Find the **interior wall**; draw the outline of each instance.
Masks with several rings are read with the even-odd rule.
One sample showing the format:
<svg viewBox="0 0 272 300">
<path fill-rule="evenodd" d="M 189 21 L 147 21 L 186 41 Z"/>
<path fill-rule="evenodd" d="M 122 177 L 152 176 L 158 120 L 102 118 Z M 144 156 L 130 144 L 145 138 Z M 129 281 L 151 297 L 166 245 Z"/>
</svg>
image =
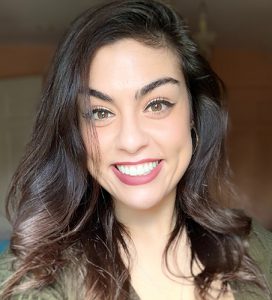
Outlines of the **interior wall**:
<svg viewBox="0 0 272 300">
<path fill-rule="evenodd" d="M 250 214 L 258 219 L 272 229 L 272 156 L 271 158 L 272 150 L 272 53 L 257 51 L 230 49 L 216 49 L 213 56 L 212 65 L 224 81 L 226 85 L 228 93 L 230 124 L 230 129 L 228 141 L 228 148 L 232 167 L 234 171 L 234 176 L 235 182 L 240 189 L 240 201 L 234 205 L 241 207 L 245 207 Z"/>
<path fill-rule="evenodd" d="M 52 58 L 55 49 L 55 45 L 47 44 L 5 44 L 0 46 L 0 78 L 14 77 L 23 76 L 40 75 L 45 73 Z"/>
<path fill-rule="evenodd" d="M 5 217 L 4 208 L 4 200 L 6 196 L 10 180 L 23 153 L 25 145 L 30 135 L 36 108 L 36 104 L 40 97 L 43 76 L 47 70 L 55 49 L 55 45 L 47 44 L 1 44 L 0 47 L 0 241 L 8 238 L 10 234 L 10 226 Z"/>
<path fill-rule="evenodd" d="M 14 172 L 23 153 L 26 143 L 30 137 L 31 130 L 36 108 L 40 93 L 42 81 L 42 76 L 27 76 L 25 77 L 20 77 L 4 79 L 0 79 L 0 240 L 6 239 L 9 235 L 10 231 L 10 227 L 4 216 L 4 200 L 6 196 L 10 180 Z"/>
<path fill-rule="evenodd" d="M 272 228 L 272 187 L 271 183 L 272 175 L 272 161 L 271 157 L 272 149 L 272 53 L 268 53 L 238 49 L 218 49 L 214 50 L 211 62 L 214 68 L 226 84 L 228 91 L 230 118 L 231 123 L 228 144 L 230 158 L 235 180 L 241 191 L 240 201 L 234 205 L 240 207 L 245 207 L 249 213 L 258 218 Z M 23 146 L 29 134 L 32 122 L 34 102 L 37 98 L 41 88 L 42 76 L 47 69 L 55 48 L 51 45 L 5 45 L 0 47 L 0 75 L 3 79 L 0 83 L 0 120 L 1 124 L 0 145 L 0 185 L 1 193 L 6 189 L 11 173 L 23 150 Z M 37 75 L 37 77 L 17 77 L 26 76 Z M 0 223 L 0 228 L 6 228 L 3 224 Z M 3 193 L 0 197 L 0 203 L 3 198 Z"/>
</svg>

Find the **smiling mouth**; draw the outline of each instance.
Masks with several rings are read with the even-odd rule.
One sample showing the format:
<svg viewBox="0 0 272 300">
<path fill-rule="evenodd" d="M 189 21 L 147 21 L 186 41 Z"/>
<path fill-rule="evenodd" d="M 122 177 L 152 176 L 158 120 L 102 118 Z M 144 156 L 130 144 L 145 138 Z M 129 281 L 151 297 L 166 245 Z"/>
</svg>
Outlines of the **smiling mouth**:
<svg viewBox="0 0 272 300">
<path fill-rule="evenodd" d="M 162 160 L 158 160 L 156 161 L 150 162 L 134 165 L 115 165 L 115 166 L 122 174 L 132 176 L 142 176 L 150 174 L 154 168 L 156 168 L 161 161 Z"/>
</svg>

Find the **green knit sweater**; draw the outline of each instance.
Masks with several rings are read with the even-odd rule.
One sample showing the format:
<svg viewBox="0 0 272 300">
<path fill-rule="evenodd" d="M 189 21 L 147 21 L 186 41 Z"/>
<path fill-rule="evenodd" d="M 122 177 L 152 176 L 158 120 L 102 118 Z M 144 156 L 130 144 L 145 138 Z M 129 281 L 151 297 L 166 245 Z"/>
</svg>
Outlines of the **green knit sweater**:
<svg viewBox="0 0 272 300">
<path fill-rule="evenodd" d="M 257 224 L 254 224 L 250 239 L 250 254 L 256 261 L 266 277 L 266 278 L 272 290 L 272 233 L 266 230 Z M 62 281 L 41 290 L 33 290 L 12 297 L 12 300 L 79 300 L 74 296 L 73 287 L 64 285 Z M 251 292 L 241 289 L 234 293 L 235 300 L 256 300 L 269 299 L 265 292 L 257 290 L 255 292 Z M 6 254 L 0 258 L 0 292 L 1 290 L 1 285 L 12 273 L 10 261 L 10 257 Z M 132 287 L 130 295 L 128 300 L 140 300 L 136 293 Z"/>
</svg>

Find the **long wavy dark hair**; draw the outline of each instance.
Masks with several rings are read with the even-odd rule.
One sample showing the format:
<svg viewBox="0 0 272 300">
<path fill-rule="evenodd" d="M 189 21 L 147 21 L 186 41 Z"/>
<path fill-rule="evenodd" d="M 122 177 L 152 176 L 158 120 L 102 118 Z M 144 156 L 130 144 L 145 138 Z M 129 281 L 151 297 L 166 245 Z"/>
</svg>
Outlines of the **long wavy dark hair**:
<svg viewBox="0 0 272 300">
<path fill-rule="evenodd" d="M 73 22 L 57 51 L 44 88 L 31 140 L 28 145 L 24 156 L 14 176 L 8 196 L 7 209 L 13 228 L 10 249 L 16 259 L 13 274 L 7 282 L 1 298 L 6 300 L 12 293 L 49 286 L 55 283 L 66 270 L 73 270 L 69 276 L 73 276 L 81 283 L 75 286 L 79 296 L 74 299 L 127 299 L 130 288 L 130 277 L 129 266 L 124 262 L 120 252 L 125 253 L 128 261 L 130 257 L 125 240 L 130 237 L 125 227 L 116 219 L 111 196 L 107 194 L 87 171 L 87 156 L 79 128 L 78 102 L 82 97 L 87 99 L 88 81 L 90 63 L 98 49 L 121 39 L 131 38 L 155 48 L 168 47 L 178 56 L 181 69 L 185 76 L 194 122 L 199 140 L 188 169 L 178 184 L 175 206 L 176 222 L 164 253 L 164 258 L 167 264 L 167 254 L 172 244 L 180 235 L 182 230 L 186 230 L 190 243 L 193 261 L 199 261 L 204 266 L 200 274 L 192 274 L 198 293 L 204 299 L 213 281 L 219 279 L 222 283 L 221 290 L 222 294 L 231 282 L 251 283 L 263 288 L 258 269 L 248 254 L 245 242 L 251 227 L 250 219 L 246 217 L 240 212 L 227 208 L 223 203 L 223 199 L 229 199 L 233 194 L 228 178 L 229 169 L 225 153 L 225 137 L 227 126 L 227 119 L 223 97 L 223 84 L 204 58 L 200 54 L 194 42 L 190 39 L 186 25 L 180 16 L 173 10 L 164 4 L 150 0 L 120 0 L 89 9 Z M 93 143 L 93 157 L 99 169 L 99 152 L 95 129 L 93 125 L 91 136 Z"/>
</svg>

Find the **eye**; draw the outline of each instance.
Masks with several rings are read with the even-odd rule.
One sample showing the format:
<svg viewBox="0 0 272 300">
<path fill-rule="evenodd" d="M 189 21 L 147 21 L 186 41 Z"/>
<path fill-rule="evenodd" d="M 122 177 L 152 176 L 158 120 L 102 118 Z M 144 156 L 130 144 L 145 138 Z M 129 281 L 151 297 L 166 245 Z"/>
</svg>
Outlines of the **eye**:
<svg viewBox="0 0 272 300">
<path fill-rule="evenodd" d="M 96 107 L 92 109 L 91 109 L 87 112 L 83 114 L 83 117 L 94 120 L 95 121 L 103 121 L 108 119 L 114 116 L 114 114 L 112 112 L 105 108 L 101 107 Z"/>
<path fill-rule="evenodd" d="M 102 120 L 107 119 L 113 116 L 113 113 L 106 109 L 102 108 L 96 108 L 92 110 L 93 119 L 96 120 Z"/>
<path fill-rule="evenodd" d="M 168 101 L 165 99 L 161 98 L 157 98 L 148 103 L 149 104 L 145 107 L 145 111 L 151 112 L 154 113 L 159 113 L 163 112 L 167 110 L 173 106 L 175 104 Z"/>
</svg>

